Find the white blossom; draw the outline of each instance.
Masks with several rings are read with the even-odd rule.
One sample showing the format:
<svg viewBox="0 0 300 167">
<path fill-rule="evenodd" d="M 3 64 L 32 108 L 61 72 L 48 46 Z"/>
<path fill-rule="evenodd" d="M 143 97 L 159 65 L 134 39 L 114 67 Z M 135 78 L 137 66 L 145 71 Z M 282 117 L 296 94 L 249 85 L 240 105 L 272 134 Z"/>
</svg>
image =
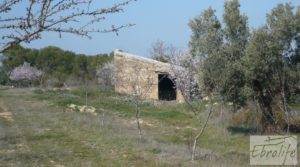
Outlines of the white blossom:
<svg viewBox="0 0 300 167">
<path fill-rule="evenodd" d="M 170 60 L 171 68 L 170 76 L 174 79 L 175 79 L 177 89 L 179 89 L 186 100 L 190 100 L 196 98 L 199 94 L 200 79 L 199 78 L 200 60 L 184 52 L 177 50 L 178 51 L 174 51 L 173 55 L 172 55 Z"/>
<path fill-rule="evenodd" d="M 98 68 L 96 74 L 98 78 L 98 81 L 99 83 L 104 85 L 105 86 L 113 86 L 115 83 L 115 68 L 113 63 L 111 62 L 109 62 L 107 63 L 102 66 Z"/>
<path fill-rule="evenodd" d="M 29 64 L 31 63 L 24 62 L 23 64 L 17 67 L 12 70 L 9 76 L 10 80 L 15 81 L 25 81 L 30 82 L 34 81 L 38 79 L 42 76 L 43 72 L 39 70 L 35 67 L 33 67 Z"/>
</svg>

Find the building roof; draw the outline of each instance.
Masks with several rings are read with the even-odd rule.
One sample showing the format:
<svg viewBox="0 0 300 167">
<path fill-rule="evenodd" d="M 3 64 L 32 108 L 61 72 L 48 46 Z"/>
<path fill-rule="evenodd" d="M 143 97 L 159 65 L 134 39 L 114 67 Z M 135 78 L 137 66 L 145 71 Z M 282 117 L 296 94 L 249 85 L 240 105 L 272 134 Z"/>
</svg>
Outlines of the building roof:
<svg viewBox="0 0 300 167">
<path fill-rule="evenodd" d="M 117 55 L 115 54 L 129 58 L 136 59 L 140 61 L 148 62 L 151 63 L 161 66 L 168 66 L 169 68 L 170 64 L 168 63 L 164 63 L 153 59 L 140 56 L 125 52 L 122 51 L 118 49 L 115 49 L 114 51 L 114 55 Z"/>
</svg>

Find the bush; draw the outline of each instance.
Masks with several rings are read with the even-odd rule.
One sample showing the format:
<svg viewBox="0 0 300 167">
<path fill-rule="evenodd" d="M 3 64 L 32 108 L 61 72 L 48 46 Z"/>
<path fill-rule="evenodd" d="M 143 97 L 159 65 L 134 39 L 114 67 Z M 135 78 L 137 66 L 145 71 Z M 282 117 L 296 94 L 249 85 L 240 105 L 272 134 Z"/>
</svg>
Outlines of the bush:
<svg viewBox="0 0 300 167">
<path fill-rule="evenodd" d="M 232 114 L 231 119 L 229 119 L 230 128 L 231 127 L 236 127 L 234 128 L 240 127 L 238 128 L 245 127 L 259 129 L 261 129 L 261 119 L 262 115 L 260 111 L 261 110 L 256 111 L 256 107 L 254 103 L 249 103 L 244 107 L 239 110 L 235 113 Z M 273 104 L 273 111 L 274 117 L 276 124 L 277 129 L 285 131 L 285 129 L 286 131 L 288 126 L 287 117 L 284 112 L 280 109 L 278 105 Z M 296 111 L 292 112 L 290 112 L 289 121 L 290 127 L 290 131 L 299 133 L 300 131 L 300 117 Z"/>
<path fill-rule="evenodd" d="M 230 125 L 231 124 L 234 126 L 238 126 L 255 127 L 255 128 L 259 127 L 261 115 L 261 113 L 254 110 L 249 106 L 242 108 L 235 113 L 234 112 L 230 121 Z"/>
</svg>

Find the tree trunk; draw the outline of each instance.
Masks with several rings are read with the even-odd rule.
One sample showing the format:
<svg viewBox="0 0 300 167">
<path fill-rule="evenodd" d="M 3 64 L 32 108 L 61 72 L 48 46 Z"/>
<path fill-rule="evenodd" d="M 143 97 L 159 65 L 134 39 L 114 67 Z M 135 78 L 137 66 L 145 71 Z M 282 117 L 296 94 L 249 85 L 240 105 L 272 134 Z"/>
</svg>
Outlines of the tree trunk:
<svg viewBox="0 0 300 167">
<path fill-rule="evenodd" d="M 140 113 L 139 104 L 137 101 L 136 106 L 136 116 L 135 114 L 136 118 L 137 126 L 139 132 L 139 136 L 140 140 L 142 139 L 142 135 L 140 121 Z"/>
<path fill-rule="evenodd" d="M 279 76 L 280 86 L 281 91 L 280 93 L 281 97 L 281 101 L 282 105 L 281 103 L 282 110 L 285 114 L 286 118 L 287 128 L 286 132 L 288 135 L 290 128 L 290 114 L 288 108 L 287 98 L 288 86 L 287 81 L 288 83 L 287 76 L 287 75 L 285 71 L 283 70 L 282 72 L 278 72 Z"/>
<path fill-rule="evenodd" d="M 88 95 L 87 84 L 87 80 L 86 77 L 84 82 L 86 83 L 84 83 L 85 89 L 85 104 L 87 107 L 88 103 Z"/>
<path fill-rule="evenodd" d="M 261 124 L 261 133 L 263 134 L 273 132 L 276 130 L 275 124 L 276 124 L 271 104 L 272 104 L 272 96 L 269 92 L 265 93 L 264 92 L 261 85 L 259 81 L 255 80 L 254 79 L 253 84 L 254 89 L 257 93 L 257 97 L 258 103 L 262 113 Z"/>
<path fill-rule="evenodd" d="M 263 96 L 264 97 L 260 97 L 258 100 L 259 105 L 262 112 L 261 125 L 261 132 L 262 134 L 267 133 L 274 132 L 275 128 L 275 121 L 274 116 L 271 105 L 271 101 L 267 100 L 267 98 Z"/>
<path fill-rule="evenodd" d="M 202 124 L 202 128 L 199 131 L 199 132 L 195 138 L 194 141 L 192 153 L 192 158 L 191 156 L 192 161 L 195 159 L 196 147 L 199 139 L 202 135 L 203 134 L 206 127 L 209 119 L 210 119 L 213 109 L 213 103 L 210 99 L 210 105 L 209 112 L 205 121 L 203 125 Z"/>
<path fill-rule="evenodd" d="M 198 141 L 198 140 L 200 137 L 202 133 L 201 131 L 200 131 L 195 138 L 194 141 L 192 152 L 192 158 L 191 156 L 192 162 L 195 158 L 196 148 Z"/>
</svg>

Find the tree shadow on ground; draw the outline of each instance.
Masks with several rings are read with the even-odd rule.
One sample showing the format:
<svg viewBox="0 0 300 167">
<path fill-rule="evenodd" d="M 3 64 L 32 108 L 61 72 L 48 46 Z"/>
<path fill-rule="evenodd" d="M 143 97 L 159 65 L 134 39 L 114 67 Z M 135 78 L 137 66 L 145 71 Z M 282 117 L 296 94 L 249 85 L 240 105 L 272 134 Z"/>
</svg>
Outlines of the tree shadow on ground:
<svg viewBox="0 0 300 167">
<path fill-rule="evenodd" d="M 289 131 L 292 133 L 300 133 L 300 124 L 291 124 L 289 127 Z M 285 125 L 284 130 L 286 131 L 288 129 L 288 125 Z"/>
<path fill-rule="evenodd" d="M 227 129 L 231 134 L 245 134 L 243 135 L 255 134 L 257 132 L 257 128 L 253 127 L 237 126 L 228 126 Z"/>
</svg>

